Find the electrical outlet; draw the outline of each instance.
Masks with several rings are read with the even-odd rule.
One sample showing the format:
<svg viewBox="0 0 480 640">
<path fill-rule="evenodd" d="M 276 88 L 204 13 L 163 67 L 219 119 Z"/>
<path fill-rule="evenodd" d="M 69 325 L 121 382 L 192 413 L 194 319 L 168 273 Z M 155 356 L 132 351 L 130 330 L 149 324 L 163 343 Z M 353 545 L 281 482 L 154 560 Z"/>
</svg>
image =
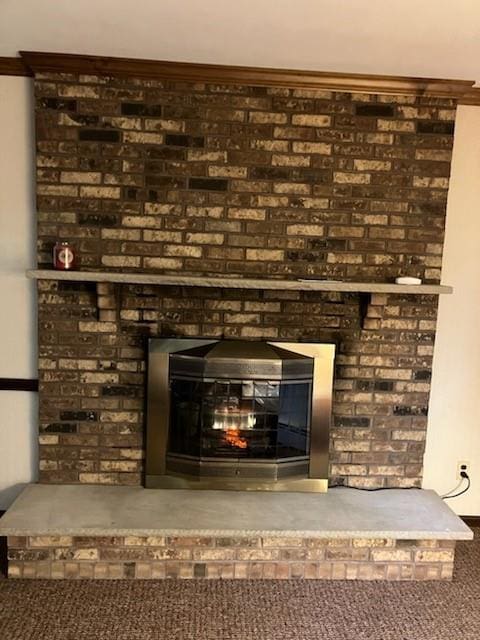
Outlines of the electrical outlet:
<svg viewBox="0 0 480 640">
<path fill-rule="evenodd" d="M 462 476 L 461 475 L 462 470 L 464 472 L 469 473 L 470 463 L 467 461 L 458 461 L 457 464 L 457 473 L 456 477 L 460 480 Z"/>
</svg>

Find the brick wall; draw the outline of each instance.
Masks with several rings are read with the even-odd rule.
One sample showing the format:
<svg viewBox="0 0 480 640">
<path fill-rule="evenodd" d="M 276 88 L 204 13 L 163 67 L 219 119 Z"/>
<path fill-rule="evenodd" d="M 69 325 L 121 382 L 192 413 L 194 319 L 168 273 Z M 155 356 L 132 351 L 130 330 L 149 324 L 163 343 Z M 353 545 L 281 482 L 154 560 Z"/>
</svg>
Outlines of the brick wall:
<svg viewBox="0 0 480 640">
<path fill-rule="evenodd" d="M 82 268 L 170 273 L 279 277 L 326 277 L 343 280 L 390 281 L 399 273 L 419 276 L 426 282 L 439 283 L 455 109 L 453 99 L 333 93 L 325 91 L 181 83 L 47 74 L 36 77 L 39 264 L 51 265 L 50 249 L 57 238 L 74 241 Z M 436 296 L 375 296 L 363 329 L 358 294 L 168 288 L 118 285 L 114 307 L 98 321 L 94 285 L 39 282 L 40 468 L 42 481 L 141 484 L 143 467 L 145 356 L 148 335 L 335 341 L 338 345 L 331 452 L 331 479 L 359 486 L 405 486 L 421 482 L 437 303 Z"/>
</svg>

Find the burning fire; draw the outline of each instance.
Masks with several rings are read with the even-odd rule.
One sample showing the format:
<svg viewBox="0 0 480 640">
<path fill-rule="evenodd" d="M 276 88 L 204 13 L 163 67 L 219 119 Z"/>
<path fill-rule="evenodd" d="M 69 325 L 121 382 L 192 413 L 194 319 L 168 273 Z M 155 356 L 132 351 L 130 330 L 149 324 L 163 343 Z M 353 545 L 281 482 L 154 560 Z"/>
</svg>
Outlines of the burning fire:
<svg viewBox="0 0 480 640">
<path fill-rule="evenodd" d="M 224 439 L 226 443 L 237 448 L 243 449 L 247 448 L 248 444 L 246 439 L 241 437 L 239 429 L 228 429 L 224 435 Z"/>
<path fill-rule="evenodd" d="M 231 398 L 228 402 L 224 402 L 215 408 L 213 429 L 219 430 L 223 431 L 223 441 L 230 446 L 240 449 L 247 449 L 248 445 L 248 440 L 240 435 L 241 431 L 250 430 L 255 427 L 256 419 L 255 414 L 251 411 L 250 407 L 240 407 L 239 402 L 237 398 Z"/>
</svg>

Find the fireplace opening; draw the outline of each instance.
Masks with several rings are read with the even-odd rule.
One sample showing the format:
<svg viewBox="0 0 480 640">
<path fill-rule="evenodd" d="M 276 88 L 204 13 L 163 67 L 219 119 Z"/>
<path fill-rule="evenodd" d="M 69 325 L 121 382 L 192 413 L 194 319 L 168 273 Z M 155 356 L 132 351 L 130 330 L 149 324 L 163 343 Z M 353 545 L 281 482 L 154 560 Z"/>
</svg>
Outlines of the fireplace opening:
<svg viewBox="0 0 480 640">
<path fill-rule="evenodd" d="M 255 342 L 242 341 L 172 340 L 152 339 L 150 343 L 147 427 L 147 465 L 146 486 L 151 487 L 174 487 L 287 490 L 325 490 L 328 474 L 328 434 L 330 421 L 334 345 Z"/>
</svg>

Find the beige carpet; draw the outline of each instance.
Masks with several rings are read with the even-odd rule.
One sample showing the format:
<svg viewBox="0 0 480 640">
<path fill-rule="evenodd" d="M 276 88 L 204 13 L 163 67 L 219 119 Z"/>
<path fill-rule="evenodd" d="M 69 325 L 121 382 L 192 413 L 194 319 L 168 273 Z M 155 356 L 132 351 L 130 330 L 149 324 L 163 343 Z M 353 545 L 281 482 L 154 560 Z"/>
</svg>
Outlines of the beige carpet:
<svg viewBox="0 0 480 640">
<path fill-rule="evenodd" d="M 454 583 L 394 583 L 287 581 L 131 581 L 0 581 L 0 640 L 7 640 L 321 640 L 480 640 L 480 528 L 475 541 L 459 543 Z"/>
</svg>

